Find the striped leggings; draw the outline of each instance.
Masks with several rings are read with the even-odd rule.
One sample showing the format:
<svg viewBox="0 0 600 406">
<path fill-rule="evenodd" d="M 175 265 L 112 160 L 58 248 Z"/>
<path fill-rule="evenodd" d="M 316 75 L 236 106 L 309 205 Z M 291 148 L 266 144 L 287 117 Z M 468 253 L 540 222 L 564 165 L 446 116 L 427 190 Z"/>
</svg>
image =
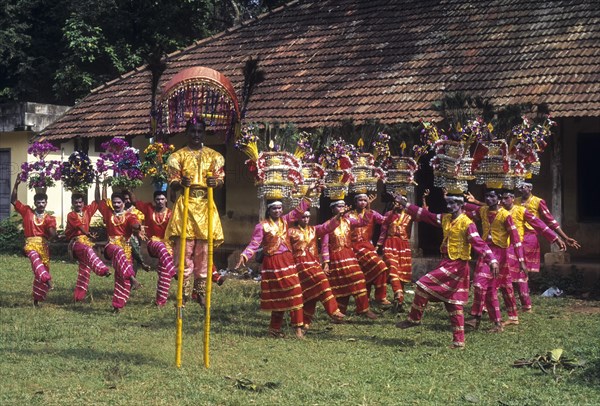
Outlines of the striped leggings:
<svg viewBox="0 0 600 406">
<path fill-rule="evenodd" d="M 148 241 L 147 245 L 148 253 L 153 257 L 158 259 L 158 277 L 156 297 L 156 305 L 163 306 L 167 301 L 172 278 L 176 275 L 176 269 L 175 269 L 172 256 L 167 249 L 163 241 Z"/>
<path fill-rule="evenodd" d="M 449 316 L 453 332 L 453 344 L 457 345 L 464 346 L 465 342 L 463 305 L 461 305 L 444 302 L 444 305 Z M 424 310 L 429 301 L 439 301 L 439 300 L 430 295 L 421 288 L 417 287 L 414 300 L 408 317 L 408 320 L 415 323 L 420 323 L 424 312 Z"/>
<path fill-rule="evenodd" d="M 72 248 L 73 255 L 79 264 L 78 275 L 76 285 L 74 292 L 74 301 L 83 301 L 88 290 L 90 276 L 91 270 L 99 276 L 104 276 L 109 273 L 109 269 L 98 257 L 92 247 L 75 241 Z"/>
<path fill-rule="evenodd" d="M 33 294 L 33 299 L 40 302 L 45 300 L 50 287 L 49 288 L 48 282 L 52 279 L 47 266 L 43 263 L 38 252 L 33 250 L 25 252 L 28 257 L 29 257 L 34 275 L 33 286 L 32 290 Z"/>
<path fill-rule="evenodd" d="M 105 248 L 105 254 L 108 259 L 110 259 L 115 270 L 114 279 L 115 277 L 114 289 L 112 303 L 113 307 L 119 309 L 124 307 L 129 297 L 131 289 L 131 282 L 130 278 L 134 276 L 134 272 L 131 260 L 127 258 L 126 254 L 122 248 L 116 244 L 108 243 Z"/>
</svg>

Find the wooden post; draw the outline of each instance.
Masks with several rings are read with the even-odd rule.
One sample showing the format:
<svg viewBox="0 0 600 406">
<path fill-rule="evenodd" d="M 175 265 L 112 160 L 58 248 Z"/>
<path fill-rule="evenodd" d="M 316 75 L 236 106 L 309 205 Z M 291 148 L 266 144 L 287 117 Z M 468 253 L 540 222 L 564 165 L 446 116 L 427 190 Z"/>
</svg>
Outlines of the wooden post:
<svg viewBox="0 0 600 406">
<path fill-rule="evenodd" d="M 563 125 L 562 124 L 553 139 L 552 162 L 552 173 L 551 171 L 552 179 L 552 188 L 551 211 L 552 214 L 558 223 L 561 224 L 562 218 L 562 141 Z M 551 247 L 552 252 L 559 252 L 559 249 L 553 244 Z"/>
</svg>

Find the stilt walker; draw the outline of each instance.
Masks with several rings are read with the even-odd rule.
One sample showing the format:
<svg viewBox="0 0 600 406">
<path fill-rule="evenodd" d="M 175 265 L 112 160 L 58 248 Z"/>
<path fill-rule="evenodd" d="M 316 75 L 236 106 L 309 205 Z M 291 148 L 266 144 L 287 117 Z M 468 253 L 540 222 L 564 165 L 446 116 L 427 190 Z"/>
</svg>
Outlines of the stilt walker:
<svg viewBox="0 0 600 406">
<path fill-rule="evenodd" d="M 212 280 L 207 278 L 208 270 L 212 271 L 212 246 L 222 243 L 224 239 L 219 216 L 213 214 L 216 209 L 212 196 L 212 188 L 224 186 L 224 157 L 216 151 L 204 145 L 204 139 L 207 134 L 224 133 L 227 140 L 231 139 L 240 121 L 240 110 L 235 91 L 229 79 L 217 71 L 204 67 L 190 67 L 179 72 L 163 85 L 160 103 L 153 113 L 152 122 L 156 129 L 156 138 L 164 137 L 171 133 L 179 133 L 185 130 L 188 144 L 170 155 L 167 163 L 171 190 L 183 192 L 173 206 L 173 215 L 166 229 L 165 238 L 174 240 L 178 273 L 177 307 L 176 324 L 176 367 L 181 367 L 183 308 L 187 299 L 194 298 L 206 311 L 204 339 L 204 361 L 208 368 L 208 336 L 210 324 L 209 309 Z"/>
</svg>

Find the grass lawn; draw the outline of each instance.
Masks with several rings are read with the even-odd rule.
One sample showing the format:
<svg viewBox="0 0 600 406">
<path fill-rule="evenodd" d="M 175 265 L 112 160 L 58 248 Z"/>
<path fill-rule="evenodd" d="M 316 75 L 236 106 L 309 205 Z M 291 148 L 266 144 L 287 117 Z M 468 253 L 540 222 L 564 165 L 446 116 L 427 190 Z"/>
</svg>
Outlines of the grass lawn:
<svg viewBox="0 0 600 406">
<path fill-rule="evenodd" d="M 40 309 L 32 307 L 31 292 L 32 273 L 26 257 L 0 256 L 0 405 L 104 404 L 159 405 L 380 405 L 435 404 L 529 405 L 600 404 L 600 303 L 563 298 L 534 298 L 534 313 L 521 315 L 521 325 L 508 327 L 501 335 L 486 334 L 489 321 L 482 322 L 482 330 L 467 333 L 467 346 L 464 351 L 447 349 L 451 339 L 450 326 L 442 304 L 430 304 L 425 313 L 422 326 L 407 330 L 395 329 L 396 316 L 386 311 L 374 322 L 354 318 L 352 324 L 330 325 L 321 308 L 305 342 L 290 338 L 279 340 L 266 337 L 269 315 L 258 310 L 260 288 L 256 282 L 232 280 L 213 288 L 210 369 L 204 368 L 202 359 L 203 313 L 196 304 L 188 305 L 184 317 L 183 367 L 179 370 L 174 367 L 175 326 L 173 300 L 164 308 L 158 310 L 151 303 L 155 293 L 156 273 L 138 275 L 145 288 L 134 292 L 125 310 L 119 315 L 111 315 L 112 280 L 92 276 L 86 303 L 72 304 L 72 292 L 76 277 L 76 265 L 59 261 L 51 264 L 55 288 Z M 586 360 L 586 365 L 569 373 L 560 369 L 556 376 L 530 368 L 512 368 L 512 362 L 554 349 L 563 348 L 567 355 Z"/>
</svg>

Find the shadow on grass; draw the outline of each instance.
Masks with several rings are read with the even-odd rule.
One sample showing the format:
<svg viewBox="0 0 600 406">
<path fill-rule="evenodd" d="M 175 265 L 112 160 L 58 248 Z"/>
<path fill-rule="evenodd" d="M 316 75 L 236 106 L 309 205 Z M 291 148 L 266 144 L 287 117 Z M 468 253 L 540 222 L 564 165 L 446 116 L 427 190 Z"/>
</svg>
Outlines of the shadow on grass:
<svg viewBox="0 0 600 406">
<path fill-rule="evenodd" d="M 573 381 L 579 384 L 586 386 L 590 386 L 596 389 L 600 386 L 600 359 L 596 359 L 592 361 L 587 363 L 583 372 Z"/>
</svg>

